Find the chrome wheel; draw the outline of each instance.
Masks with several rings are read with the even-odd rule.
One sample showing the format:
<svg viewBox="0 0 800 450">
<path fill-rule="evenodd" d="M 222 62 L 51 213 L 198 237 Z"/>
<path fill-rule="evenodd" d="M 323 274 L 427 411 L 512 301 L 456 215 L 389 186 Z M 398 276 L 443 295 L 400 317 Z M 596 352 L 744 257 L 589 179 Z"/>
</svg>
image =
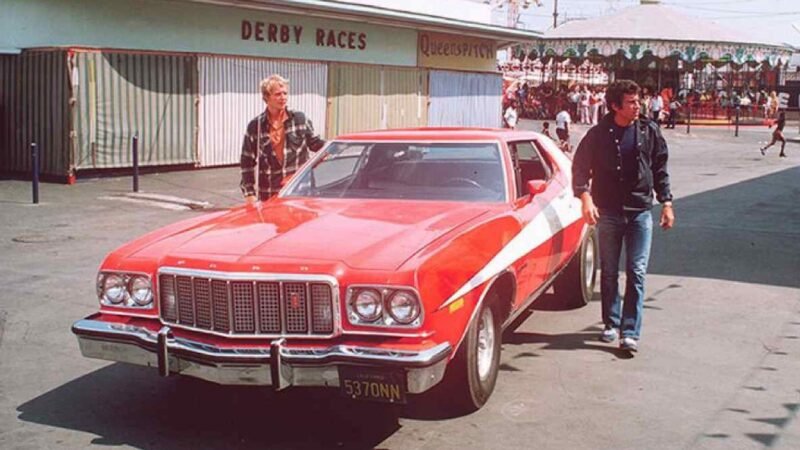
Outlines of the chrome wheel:
<svg viewBox="0 0 800 450">
<path fill-rule="evenodd" d="M 584 266 L 584 285 L 587 289 L 593 287 L 593 283 L 596 269 L 595 262 L 595 247 L 592 239 L 590 238 L 589 242 L 587 242 L 585 253 Z"/>
<path fill-rule="evenodd" d="M 486 380 L 489 376 L 491 372 L 494 359 L 496 332 L 491 308 L 484 308 L 481 315 L 479 323 L 477 345 L 477 363 L 478 375 L 481 380 Z"/>
</svg>

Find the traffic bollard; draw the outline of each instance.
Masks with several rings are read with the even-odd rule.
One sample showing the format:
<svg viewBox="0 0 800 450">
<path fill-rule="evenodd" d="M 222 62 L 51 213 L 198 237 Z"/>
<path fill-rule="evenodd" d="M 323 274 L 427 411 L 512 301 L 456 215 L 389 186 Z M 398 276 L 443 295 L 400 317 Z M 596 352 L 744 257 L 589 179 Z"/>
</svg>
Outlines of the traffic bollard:
<svg viewBox="0 0 800 450">
<path fill-rule="evenodd" d="M 686 130 L 686 134 L 690 134 L 691 111 L 691 106 L 687 104 L 687 117 L 686 126 L 687 124 Z"/>
<path fill-rule="evenodd" d="M 31 152 L 32 174 L 32 199 L 34 204 L 39 204 L 39 156 L 38 147 L 36 143 L 31 143 Z"/>
<path fill-rule="evenodd" d="M 138 193 L 139 191 L 139 176 L 138 153 L 138 133 L 133 135 L 132 144 L 132 148 L 133 170 L 133 192 Z"/>
<path fill-rule="evenodd" d="M 735 137 L 738 137 L 739 135 L 740 113 L 740 107 L 736 105 L 735 112 Z"/>
</svg>

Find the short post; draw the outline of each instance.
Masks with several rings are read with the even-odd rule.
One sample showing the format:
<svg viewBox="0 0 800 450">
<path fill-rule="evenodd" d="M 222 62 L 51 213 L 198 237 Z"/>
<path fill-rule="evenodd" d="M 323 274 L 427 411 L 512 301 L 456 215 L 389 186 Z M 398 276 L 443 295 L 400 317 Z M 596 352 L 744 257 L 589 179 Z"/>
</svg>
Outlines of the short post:
<svg viewBox="0 0 800 450">
<path fill-rule="evenodd" d="M 31 143 L 31 151 L 32 173 L 32 199 L 34 204 L 39 204 L 39 156 L 38 147 L 36 143 Z"/>
<path fill-rule="evenodd" d="M 139 174 L 138 151 L 138 133 L 133 135 L 132 144 L 132 148 L 133 170 L 133 192 L 138 193 L 139 191 Z"/>
<path fill-rule="evenodd" d="M 687 102 L 687 113 L 686 130 L 686 134 L 690 134 L 691 111 L 691 103 Z"/>
<path fill-rule="evenodd" d="M 735 108 L 735 137 L 738 137 L 739 135 L 740 113 L 740 106 L 737 105 Z"/>
</svg>

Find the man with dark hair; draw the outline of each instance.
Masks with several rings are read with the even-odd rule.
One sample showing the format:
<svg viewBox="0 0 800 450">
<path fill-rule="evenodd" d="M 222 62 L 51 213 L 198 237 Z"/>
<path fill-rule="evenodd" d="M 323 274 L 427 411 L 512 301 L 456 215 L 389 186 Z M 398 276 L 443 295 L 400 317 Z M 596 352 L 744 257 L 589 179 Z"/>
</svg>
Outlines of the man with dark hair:
<svg viewBox="0 0 800 450">
<path fill-rule="evenodd" d="M 581 199 L 583 220 L 592 225 L 597 224 L 600 248 L 602 315 L 604 327 L 600 340 L 613 343 L 621 332 L 620 349 L 637 352 L 641 331 L 644 287 L 652 236 L 652 218 L 653 190 L 662 206 L 660 225 L 666 230 L 674 225 L 674 217 L 667 164 L 668 148 L 657 124 L 640 114 L 639 86 L 631 80 L 620 80 L 608 87 L 606 100 L 611 112 L 604 116 L 598 125 L 591 128 L 579 144 L 573 163 L 573 189 L 576 197 Z M 620 298 L 618 284 L 620 258 L 623 242 L 626 250 L 626 283 L 623 306 Z"/>
</svg>

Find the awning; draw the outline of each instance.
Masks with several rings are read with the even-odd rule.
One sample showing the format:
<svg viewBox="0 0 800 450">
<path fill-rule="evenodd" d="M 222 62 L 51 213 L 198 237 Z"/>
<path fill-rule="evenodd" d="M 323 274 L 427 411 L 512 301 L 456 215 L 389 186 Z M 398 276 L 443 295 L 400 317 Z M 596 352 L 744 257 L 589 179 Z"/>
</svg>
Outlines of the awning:
<svg viewBox="0 0 800 450">
<path fill-rule="evenodd" d="M 792 48 L 778 43 L 761 41 L 747 36 L 746 31 L 730 30 L 715 23 L 683 14 L 667 6 L 649 2 L 625 9 L 612 15 L 572 22 L 545 32 L 543 38 L 533 48 L 539 57 L 547 55 L 582 58 L 595 56 L 604 57 L 620 55 L 630 60 L 638 60 L 648 56 L 659 58 L 676 57 L 689 63 L 701 60 L 708 60 L 738 64 L 753 63 L 767 63 L 773 66 L 787 63 L 792 53 Z"/>
</svg>

